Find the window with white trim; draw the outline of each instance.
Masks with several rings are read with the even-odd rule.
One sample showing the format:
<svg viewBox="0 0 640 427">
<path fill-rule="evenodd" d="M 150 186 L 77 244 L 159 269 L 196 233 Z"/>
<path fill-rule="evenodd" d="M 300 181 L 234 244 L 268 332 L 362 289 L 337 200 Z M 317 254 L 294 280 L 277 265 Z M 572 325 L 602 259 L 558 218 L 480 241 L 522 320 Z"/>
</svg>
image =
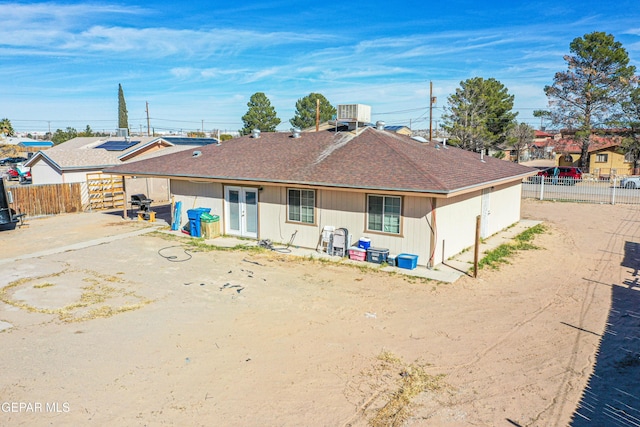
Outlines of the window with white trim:
<svg viewBox="0 0 640 427">
<path fill-rule="evenodd" d="M 309 224 L 315 224 L 315 190 L 292 189 L 288 189 L 287 195 L 288 211 L 288 220 L 292 222 L 297 222 Z"/>
<path fill-rule="evenodd" d="M 608 160 L 608 154 L 604 153 L 606 154 L 597 154 L 596 157 L 596 162 L 599 163 L 606 163 Z"/>
<path fill-rule="evenodd" d="M 400 234 L 401 202 L 401 197 L 393 196 L 367 195 L 367 230 L 387 233 Z"/>
</svg>

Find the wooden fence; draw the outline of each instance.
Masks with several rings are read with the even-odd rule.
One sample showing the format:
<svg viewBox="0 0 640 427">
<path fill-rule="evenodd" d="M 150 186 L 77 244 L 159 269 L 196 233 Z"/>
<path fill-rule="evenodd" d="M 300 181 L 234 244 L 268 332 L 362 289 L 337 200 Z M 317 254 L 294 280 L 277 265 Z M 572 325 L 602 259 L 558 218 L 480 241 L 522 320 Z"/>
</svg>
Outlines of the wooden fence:
<svg viewBox="0 0 640 427">
<path fill-rule="evenodd" d="M 67 213 L 82 212 L 81 183 L 70 183 L 68 184 L 32 185 L 25 185 L 13 186 L 6 188 L 12 193 L 13 199 L 13 203 L 12 208 L 18 212 L 23 213 L 30 217 Z"/>
</svg>

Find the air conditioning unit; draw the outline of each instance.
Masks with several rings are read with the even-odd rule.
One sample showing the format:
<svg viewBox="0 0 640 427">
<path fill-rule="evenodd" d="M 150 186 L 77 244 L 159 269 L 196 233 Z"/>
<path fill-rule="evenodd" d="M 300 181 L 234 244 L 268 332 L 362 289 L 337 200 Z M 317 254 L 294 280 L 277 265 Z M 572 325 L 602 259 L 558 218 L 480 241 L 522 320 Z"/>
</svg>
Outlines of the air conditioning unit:
<svg viewBox="0 0 640 427">
<path fill-rule="evenodd" d="M 356 123 L 371 123 L 371 106 L 362 104 L 344 104 L 337 106 L 337 121 L 343 122 Z"/>
</svg>

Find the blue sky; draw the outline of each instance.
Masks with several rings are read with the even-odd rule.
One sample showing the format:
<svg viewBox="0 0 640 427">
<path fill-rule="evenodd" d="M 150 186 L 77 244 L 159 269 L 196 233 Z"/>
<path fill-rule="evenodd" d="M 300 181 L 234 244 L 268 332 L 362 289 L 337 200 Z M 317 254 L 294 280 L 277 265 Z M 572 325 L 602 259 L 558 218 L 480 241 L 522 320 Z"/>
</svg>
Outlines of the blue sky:
<svg viewBox="0 0 640 427">
<path fill-rule="evenodd" d="M 123 85 L 132 131 L 146 130 L 146 105 L 148 101 L 151 127 L 157 131 L 204 130 L 239 130 L 251 94 L 264 91 L 282 121 L 279 130 L 289 130 L 297 100 L 315 91 L 324 94 L 333 105 L 361 103 L 372 107 L 372 120 L 429 129 L 429 82 L 437 99 L 433 113 L 433 127 L 437 127 L 444 105 L 461 81 L 474 77 L 497 78 L 514 96 L 518 120 L 540 127 L 532 111 L 548 107 L 543 87 L 551 83 L 555 72 L 567 70 L 563 55 L 568 54 L 570 41 L 594 30 L 610 33 L 627 48 L 633 65 L 640 66 L 640 10 L 636 0 L 620 0 L 612 4 L 601 0 L 527 2 L 494 0 L 478 1 L 456 0 L 443 1 L 353 2 L 336 1 L 308 2 L 281 0 L 262 2 L 149 1 L 140 3 L 126 0 L 114 2 L 34 1 L 0 3 L 0 118 L 9 118 L 17 132 L 54 130 L 69 127 L 111 131 L 117 127 L 118 83 Z"/>
</svg>

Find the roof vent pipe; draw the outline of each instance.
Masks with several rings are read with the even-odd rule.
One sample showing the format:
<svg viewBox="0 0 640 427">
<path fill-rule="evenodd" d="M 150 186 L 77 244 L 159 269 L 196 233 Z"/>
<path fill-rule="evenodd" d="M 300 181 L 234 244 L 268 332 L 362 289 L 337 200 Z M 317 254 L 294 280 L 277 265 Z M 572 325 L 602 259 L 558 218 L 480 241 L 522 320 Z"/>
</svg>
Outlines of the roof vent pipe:
<svg viewBox="0 0 640 427">
<path fill-rule="evenodd" d="M 299 128 L 295 127 L 293 128 L 291 128 L 292 136 L 294 138 L 300 138 L 301 134 L 301 130 Z"/>
<path fill-rule="evenodd" d="M 194 158 L 200 157 L 202 155 L 201 151 L 197 150 L 195 151 L 193 151 L 192 156 Z"/>
<path fill-rule="evenodd" d="M 260 132 L 262 132 L 258 129 L 253 129 L 252 132 L 252 138 L 254 138 L 256 139 L 260 137 Z"/>
<path fill-rule="evenodd" d="M 384 130 L 386 123 L 383 121 L 377 121 L 376 124 L 376 129 L 379 130 Z"/>
</svg>

